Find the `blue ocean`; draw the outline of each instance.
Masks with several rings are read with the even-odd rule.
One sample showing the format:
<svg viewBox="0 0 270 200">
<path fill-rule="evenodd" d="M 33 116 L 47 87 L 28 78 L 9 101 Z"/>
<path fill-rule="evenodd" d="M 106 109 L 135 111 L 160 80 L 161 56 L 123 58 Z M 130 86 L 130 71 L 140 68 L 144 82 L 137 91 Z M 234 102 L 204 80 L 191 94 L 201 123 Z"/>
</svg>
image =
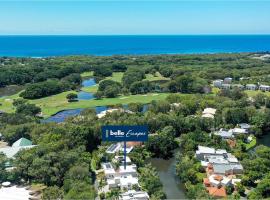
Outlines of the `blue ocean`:
<svg viewBox="0 0 270 200">
<path fill-rule="evenodd" d="M 245 52 L 261 52 L 270 51 L 270 35 L 189 35 L 182 35 L 168 36 L 165 35 L 161 36 L 0 36 L 0 56 L 16 56 L 39 57 L 73 55 L 134 55 L 157 54 L 178 54 L 211 53 L 222 53 Z"/>
</svg>

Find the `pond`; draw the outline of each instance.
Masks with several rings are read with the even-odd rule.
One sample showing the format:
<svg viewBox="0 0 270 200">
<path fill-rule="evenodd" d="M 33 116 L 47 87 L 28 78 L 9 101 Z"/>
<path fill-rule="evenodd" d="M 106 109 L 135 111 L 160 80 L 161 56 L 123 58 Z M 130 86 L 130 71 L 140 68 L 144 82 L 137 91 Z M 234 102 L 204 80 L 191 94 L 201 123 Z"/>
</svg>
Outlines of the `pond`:
<svg viewBox="0 0 270 200">
<path fill-rule="evenodd" d="M 82 86 L 84 87 L 88 87 L 96 85 L 96 82 L 94 78 L 88 78 L 82 81 Z"/>
<path fill-rule="evenodd" d="M 75 116 L 80 114 L 84 109 L 78 108 L 79 109 L 75 109 L 65 110 L 61 111 L 50 117 L 46 119 L 42 120 L 41 119 L 41 123 L 46 123 L 53 122 L 58 123 L 63 122 L 69 117 Z M 97 114 L 98 114 L 103 111 L 107 110 L 109 108 L 106 106 L 99 106 L 95 107 L 95 109 Z"/>
<path fill-rule="evenodd" d="M 79 91 L 77 95 L 78 95 L 77 100 L 89 100 L 94 99 L 94 94 L 92 93 L 87 92 L 83 91 Z M 88 78 L 82 81 L 82 87 L 90 87 L 96 85 L 96 82 L 94 78 Z"/>
<path fill-rule="evenodd" d="M 63 122 L 69 117 L 75 116 L 80 114 L 84 109 L 79 108 L 77 109 L 64 110 L 57 113 L 46 119 L 41 120 L 42 123 L 56 122 L 57 123 Z M 95 109 L 97 114 L 101 113 L 103 111 L 107 110 L 111 108 L 110 106 L 96 106 Z M 148 110 L 148 106 L 146 103 L 143 107 L 142 113 L 146 112 Z M 128 105 L 124 104 L 126 105 L 123 105 L 123 109 L 128 109 Z"/>
<path fill-rule="evenodd" d="M 270 147 L 270 134 L 268 134 L 262 137 L 257 139 L 257 144 L 260 145 L 260 144 L 263 145 Z"/>
<path fill-rule="evenodd" d="M 180 180 L 176 175 L 176 168 L 175 170 L 176 161 L 175 157 L 172 158 L 168 160 L 153 158 L 151 161 L 152 165 L 157 169 L 160 179 L 163 185 L 164 192 L 166 193 L 167 199 L 187 199 L 187 197 L 185 195 L 185 190 L 183 185 L 180 181 Z"/>
<path fill-rule="evenodd" d="M 86 91 L 82 91 L 78 92 L 77 96 L 78 94 L 77 100 L 87 100 L 94 99 L 94 97 L 93 93 L 85 92 Z"/>
</svg>

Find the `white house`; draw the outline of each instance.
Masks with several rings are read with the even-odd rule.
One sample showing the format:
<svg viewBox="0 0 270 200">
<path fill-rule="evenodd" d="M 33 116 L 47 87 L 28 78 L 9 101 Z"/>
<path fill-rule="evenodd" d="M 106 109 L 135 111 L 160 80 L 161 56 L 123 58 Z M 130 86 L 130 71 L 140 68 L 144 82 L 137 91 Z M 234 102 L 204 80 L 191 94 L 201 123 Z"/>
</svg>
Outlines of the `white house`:
<svg viewBox="0 0 270 200">
<path fill-rule="evenodd" d="M 239 125 L 241 129 L 246 129 L 248 131 L 251 127 L 252 126 L 246 123 L 240 123 Z"/>
<path fill-rule="evenodd" d="M 111 188 L 119 187 L 122 189 L 131 189 L 133 185 L 138 185 L 137 168 L 135 164 L 127 165 L 126 168 L 122 165 L 120 165 L 118 169 L 114 169 L 111 163 L 102 163 L 102 168 L 103 168 L 107 183 L 110 189 Z"/>
<path fill-rule="evenodd" d="M 226 77 L 225 79 L 224 77 L 224 82 L 225 84 L 229 84 L 232 83 L 232 78 L 230 77 Z"/>
<path fill-rule="evenodd" d="M 233 83 L 232 88 L 240 88 L 238 89 L 243 90 L 245 87 L 243 85 L 239 84 L 234 84 Z"/>
<path fill-rule="evenodd" d="M 201 161 L 201 165 L 204 167 L 208 168 L 209 166 L 210 165 L 214 174 L 223 175 L 235 174 L 239 174 L 243 173 L 243 168 L 236 157 L 229 153 L 227 153 L 227 151 L 223 149 L 219 149 L 215 150 L 216 149 L 202 146 L 198 146 L 198 150 L 196 152 L 195 157 L 199 160 Z"/>
<path fill-rule="evenodd" d="M 202 146 L 198 146 L 198 150 L 197 150 L 195 155 L 198 160 L 204 160 L 204 157 L 210 155 L 214 155 L 216 151 L 214 150 L 216 149 Z"/>
<path fill-rule="evenodd" d="M 227 131 L 222 129 L 218 130 L 220 131 L 214 132 L 214 134 L 219 136 L 223 138 L 224 139 L 230 139 L 234 137 L 233 134 L 233 132 L 231 130 Z"/>
<path fill-rule="evenodd" d="M 222 84 L 221 88 L 223 89 L 227 89 L 225 90 L 230 89 L 231 89 L 231 84 Z"/>
<path fill-rule="evenodd" d="M 234 133 L 233 134 L 237 135 L 238 134 L 247 134 L 248 133 L 247 129 L 239 128 L 235 128 L 230 130 Z"/>
<path fill-rule="evenodd" d="M 209 178 L 208 178 L 211 185 L 216 187 L 223 186 L 227 186 L 231 184 L 232 184 L 231 179 L 224 176 L 217 175 L 213 174 L 214 175 L 210 175 Z"/>
<path fill-rule="evenodd" d="M 247 90 L 256 90 L 257 88 L 258 87 L 254 84 L 247 84 L 246 87 Z"/>
<path fill-rule="evenodd" d="M 203 114 L 210 114 L 215 115 L 216 111 L 216 109 L 212 108 L 206 108 L 203 110 Z"/>
<path fill-rule="evenodd" d="M 148 200 L 149 198 L 149 196 L 147 192 L 141 191 L 130 190 L 120 195 L 120 200 Z"/>
<path fill-rule="evenodd" d="M 214 118 L 215 112 L 216 114 L 216 109 L 212 108 L 205 108 L 202 113 L 202 117 L 205 118 Z"/>
<path fill-rule="evenodd" d="M 132 175 L 128 175 L 126 176 L 122 176 L 116 177 L 113 179 L 107 179 L 107 183 L 109 187 L 109 189 L 119 187 L 122 189 L 132 189 L 133 184 L 134 185 L 138 185 L 138 178 L 136 177 L 130 176 Z"/>
<path fill-rule="evenodd" d="M 123 147 L 121 147 L 121 143 L 117 143 L 115 144 L 111 144 L 106 151 L 106 153 L 111 154 L 113 154 L 119 151 L 121 151 L 119 150 Z"/>
<path fill-rule="evenodd" d="M 266 85 L 260 85 L 259 88 L 259 90 L 264 91 L 270 91 L 270 86 Z"/>
<path fill-rule="evenodd" d="M 222 85 L 223 84 L 223 80 L 219 79 L 213 81 L 213 86 L 216 87 L 220 88 Z"/>
</svg>

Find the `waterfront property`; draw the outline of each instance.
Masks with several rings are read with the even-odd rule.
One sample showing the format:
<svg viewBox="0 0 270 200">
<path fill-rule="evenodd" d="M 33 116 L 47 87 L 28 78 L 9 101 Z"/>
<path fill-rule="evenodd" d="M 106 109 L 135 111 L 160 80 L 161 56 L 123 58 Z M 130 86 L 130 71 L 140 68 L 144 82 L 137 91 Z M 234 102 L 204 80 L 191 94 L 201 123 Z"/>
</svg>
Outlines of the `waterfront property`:
<svg viewBox="0 0 270 200">
<path fill-rule="evenodd" d="M 120 200 L 148 200 L 149 198 L 149 194 L 148 196 L 147 192 L 142 191 L 128 190 L 128 191 L 121 194 L 120 196 Z"/>
<path fill-rule="evenodd" d="M 218 149 L 216 150 L 213 148 L 206 147 L 202 146 L 198 146 L 198 150 L 197 150 L 195 155 L 197 159 L 201 161 L 201 164 L 206 170 L 209 174 L 229 175 L 238 174 L 242 174 L 243 172 L 243 168 L 237 158 L 230 153 L 227 153 L 227 151 L 223 149 Z"/>
<path fill-rule="evenodd" d="M 219 136 L 223 139 L 230 139 L 234 138 L 233 132 L 230 130 L 228 131 L 224 129 L 220 129 L 219 131 L 214 132 L 214 134 Z"/>
<path fill-rule="evenodd" d="M 202 146 L 198 146 L 198 150 L 196 152 L 195 157 L 201 162 L 201 166 L 205 169 L 207 176 L 208 177 L 203 179 L 203 183 L 208 193 L 215 198 L 224 198 L 227 196 L 226 187 L 235 185 L 237 182 L 241 182 L 241 179 L 236 179 L 236 175 L 239 175 L 243 173 L 243 167 L 235 156 L 223 149 L 217 149 Z"/>
<path fill-rule="evenodd" d="M 128 164 L 125 169 L 123 165 L 118 166 L 120 167 L 118 168 L 116 170 L 110 162 L 107 163 L 103 163 L 102 166 L 106 179 L 109 189 L 119 187 L 122 189 L 131 189 L 133 185 L 138 185 L 137 168 L 135 164 Z"/>
<path fill-rule="evenodd" d="M 107 148 L 106 153 L 110 154 L 114 154 L 120 151 L 123 152 L 124 152 L 124 144 L 120 142 L 112 144 Z M 129 145 L 127 142 L 126 151 L 127 155 L 129 153 L 133 150 L 133 145 Z"/>
</svg>

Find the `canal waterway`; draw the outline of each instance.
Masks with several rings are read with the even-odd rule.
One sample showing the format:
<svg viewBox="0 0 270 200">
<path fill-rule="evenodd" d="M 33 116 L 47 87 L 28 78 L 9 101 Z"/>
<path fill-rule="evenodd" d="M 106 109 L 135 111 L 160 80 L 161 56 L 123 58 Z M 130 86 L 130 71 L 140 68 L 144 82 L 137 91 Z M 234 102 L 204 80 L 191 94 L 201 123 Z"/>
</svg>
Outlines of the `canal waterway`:
<svg viewBox="0 0 270 200">
<path fill-rule="evenodd" d="M 187 199 L 185 192 L 184 186 L 180 181 L 179 177 L 176 176 L 176 169 L 175 164 L 176 166 L 176 160 L 175 156 L 172 158 L 167 160 L 158 158 L 154 158 L 151 160 L 151 164 L 157 169 L 160 179 L 163 185 L 163 189 L 166 194 L 168 200 L 169 199 Z"/>
</svg>

